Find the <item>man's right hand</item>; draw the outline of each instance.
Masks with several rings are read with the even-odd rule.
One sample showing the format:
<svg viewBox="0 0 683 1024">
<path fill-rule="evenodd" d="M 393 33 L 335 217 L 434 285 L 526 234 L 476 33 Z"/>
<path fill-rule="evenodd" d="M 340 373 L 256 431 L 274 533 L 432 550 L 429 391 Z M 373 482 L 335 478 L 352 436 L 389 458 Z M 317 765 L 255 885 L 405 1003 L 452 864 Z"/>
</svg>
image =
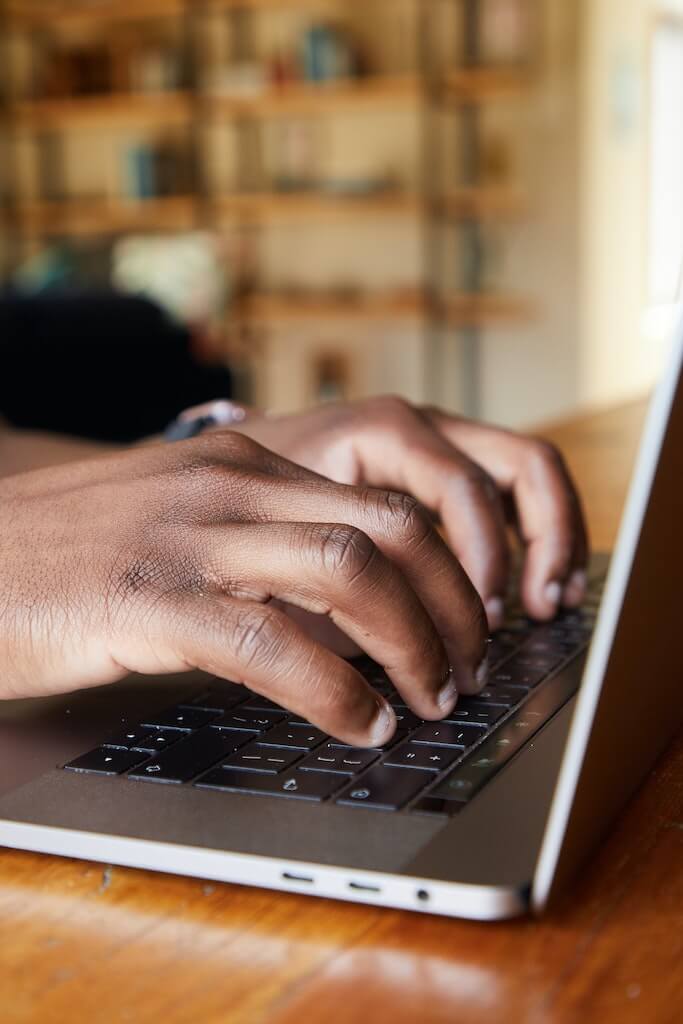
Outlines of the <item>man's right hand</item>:
<svg viewBox="0 0 683 1024">
<path fill-rule="evenodd" d="M 458 692 L 472 693 L 481 688 L 487 631 L 484 609 L 473 585 L 414 499 L 387 491 L 336 484 L 275 455 L 247 437 L 228 432 L 6 478 L 0 484 L 0 698 L 39 696 L 113 682 L 131 672 L 150 674 L 173 673 L 196 668 L 242 684 L 302 715 L 328 733 L 359 747 L 387 742 L 396 727 L 393 711 L 351 665 L 317 642 L 276 605 L 281 601 L 328 617 L 385 670 L 407 703 L 423 719 L 437 720 L 452 711 Z"/>
</svg>

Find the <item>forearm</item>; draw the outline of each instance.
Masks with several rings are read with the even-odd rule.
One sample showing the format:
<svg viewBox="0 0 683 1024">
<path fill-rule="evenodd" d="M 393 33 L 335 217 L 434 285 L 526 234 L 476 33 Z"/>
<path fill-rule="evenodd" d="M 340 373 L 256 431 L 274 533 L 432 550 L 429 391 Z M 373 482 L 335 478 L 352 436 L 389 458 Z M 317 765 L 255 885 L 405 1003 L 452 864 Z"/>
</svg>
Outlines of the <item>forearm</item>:
<svg viewBox="0 0 683 1024">
<path fill-rule="evenodd" d="M 32 470 L 89 458 L 117 450 L 117 446 L 101 442 L 96 442 L 38 431 L 16 430 L 0 422 L 0 478 Z"/>
</svg>

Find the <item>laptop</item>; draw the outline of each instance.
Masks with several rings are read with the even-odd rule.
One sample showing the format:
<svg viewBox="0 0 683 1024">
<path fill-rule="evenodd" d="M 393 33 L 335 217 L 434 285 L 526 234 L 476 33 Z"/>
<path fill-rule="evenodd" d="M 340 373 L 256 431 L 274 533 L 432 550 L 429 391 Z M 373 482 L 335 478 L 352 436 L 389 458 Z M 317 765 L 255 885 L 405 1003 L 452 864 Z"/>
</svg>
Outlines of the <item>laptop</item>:
<svg viewBox="0 0 683 1024">
<path fill-rule="evenodd" d="M 379 666 L 363 658 L 358 667 L 396 707 L 400 729 L 384 749 L 352 749 L 241 686 L 199 675 L 153 680 L 142 678 L 73 695 L 0 703 L 0 846 L 10 847 L 417 911 L 490 920 L 544 910 L 562 890 L 673 737 L 683 721 L 683 647 L 680 642 L 683 500 L 681 481 L 683 442 L 683 324 L 649 415 L 616 549 L 608 569 L 606 557 L 593 558 L 585 607 L 562 613 L 553 623 L 533 624 L 513 603 L 505 627 L 490 640 L 491 668 L 486 689 L 475 698 L 463 698 L 444 722 L 422 722 L 404 705 Z"/>
</svg>

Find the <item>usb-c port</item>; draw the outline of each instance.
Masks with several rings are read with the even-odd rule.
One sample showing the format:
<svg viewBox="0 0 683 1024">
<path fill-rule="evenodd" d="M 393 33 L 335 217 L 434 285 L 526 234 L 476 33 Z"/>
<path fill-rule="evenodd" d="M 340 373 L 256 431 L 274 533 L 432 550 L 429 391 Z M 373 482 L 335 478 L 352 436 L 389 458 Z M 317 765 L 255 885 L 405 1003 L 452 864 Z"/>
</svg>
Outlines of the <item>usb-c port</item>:
<svg viewBox="0 0 683 1024">
<path fill-rule="evenodd" d="M 361 892 L 376 893 L 381 893 L 381 887 L 377 886 L 359 883 L 352 881 L 348 883 L 348 887 L 352 890 Z"/>
<path fill-rule="evenodd" d="M 312 884 L 314 880 L 313 877 L 300 875 L 289 872 L 282 872 L 282 878 L 287 881 Z"/>
</svg>

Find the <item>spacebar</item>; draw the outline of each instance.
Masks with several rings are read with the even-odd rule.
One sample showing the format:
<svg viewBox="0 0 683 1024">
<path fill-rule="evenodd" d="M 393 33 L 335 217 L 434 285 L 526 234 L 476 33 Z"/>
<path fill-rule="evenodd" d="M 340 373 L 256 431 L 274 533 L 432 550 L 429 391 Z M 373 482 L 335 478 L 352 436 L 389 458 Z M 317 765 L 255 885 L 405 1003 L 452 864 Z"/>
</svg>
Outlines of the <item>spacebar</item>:
<svg viewBox="0 0 683 1024">
<path fill-rule="evenodd" d="M 478 792 L 520 749 L 574 694 L 578 688 L 579 674 L 574 671 L 563 673 L 542 684 L 526 703 L 498 728 L 491 735 L 473 754 L 471 758 L 462 762 L 419 802 L 416 809 L 420 810 L 446 813 L 457 810 L 456 806 L 448 807 L 450 803 L 463 804 Z"/>
</svg>

